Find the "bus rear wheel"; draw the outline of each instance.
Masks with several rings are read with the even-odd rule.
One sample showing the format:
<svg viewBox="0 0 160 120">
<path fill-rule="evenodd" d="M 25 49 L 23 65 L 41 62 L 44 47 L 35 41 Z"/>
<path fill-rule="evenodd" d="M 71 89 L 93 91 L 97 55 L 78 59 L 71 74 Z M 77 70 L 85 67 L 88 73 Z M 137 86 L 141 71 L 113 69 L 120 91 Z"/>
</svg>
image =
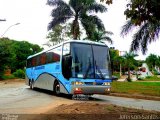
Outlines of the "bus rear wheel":
<svg viewBox="0 0 160 120">
<path fill-rule="evenodd" d="M 58 81 L 55 81 L 54 88 L 54 92 L 56 95 L 60 95 L 60 85 Z"/>
</svg>

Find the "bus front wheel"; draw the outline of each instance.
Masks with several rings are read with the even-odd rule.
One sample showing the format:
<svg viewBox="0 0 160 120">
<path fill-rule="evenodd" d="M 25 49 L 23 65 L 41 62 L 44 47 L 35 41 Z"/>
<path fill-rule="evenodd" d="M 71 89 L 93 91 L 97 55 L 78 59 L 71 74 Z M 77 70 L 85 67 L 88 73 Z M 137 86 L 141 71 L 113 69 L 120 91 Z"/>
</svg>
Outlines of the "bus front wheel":
<svg viewBox="0 0 160 120">
<path fill-rule="evenodd" d="M 60 93 L 60 85 L 58 81 L 55 81 L 54 88 L 54 93 L 57 95 L 61 94 Z"/>
</svg>

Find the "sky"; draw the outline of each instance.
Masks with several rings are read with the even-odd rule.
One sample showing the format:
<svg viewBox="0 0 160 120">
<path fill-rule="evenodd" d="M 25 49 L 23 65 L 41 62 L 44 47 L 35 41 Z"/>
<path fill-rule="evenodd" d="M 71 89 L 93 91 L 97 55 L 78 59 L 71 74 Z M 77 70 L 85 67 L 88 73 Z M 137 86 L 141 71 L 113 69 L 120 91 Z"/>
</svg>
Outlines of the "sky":
<svg viewBox="0 0 160 120">
<path fill-rule="evenodd" d="M 6 22 L 0 22 L 0 36 L 7 37 L 11 39 L 17 40 L 20 41 L 24 40 L 34 44 L 37 44 L 43 47 L 45 46 L 43 46 L 47 41 L 46 36 L 48 32 L 47 29 L 48 23 L 49 23 L 51 19 L 50 14 L 52 9 L 53 8 L 45 4 L 47 0 L 0 0 L 0 19 L 6 19 Z M 115 34 L 111 37 L 114 42 L 112 46 L 108 42 L 108 46 L 113 47 L 121 51 L 129 51 L 133 33 L 131 33 L 127 36 L 125 37 L 121 37 L 120 35 L 121 27 L 125 24 L 126 20 L 126 18 L 124 15 L 124 11 L 126 7 L 127 0 L 114 0 L 113 4 L 108 6 L 107 4 L 108 12 L 102 14 L 98 14 L 99 18 L 100 17 L 104 24 L 107 31 L 111 31 Z M 148 46 L 148 51 L 146 55 L 142 55 L 140 51 L 138 53 L 139 56 L 135 59 L 144 59 L 151 53 L 155 54 L 160 56 L 160 47 L 157 46 L 160 45 L 160 40 L 156 42 L 155 42 Z M 16 23 L 20 23 L 19 25 L 15 25 Z M 8 31 L 5 33 L 6 29 Z"/>
</svg>

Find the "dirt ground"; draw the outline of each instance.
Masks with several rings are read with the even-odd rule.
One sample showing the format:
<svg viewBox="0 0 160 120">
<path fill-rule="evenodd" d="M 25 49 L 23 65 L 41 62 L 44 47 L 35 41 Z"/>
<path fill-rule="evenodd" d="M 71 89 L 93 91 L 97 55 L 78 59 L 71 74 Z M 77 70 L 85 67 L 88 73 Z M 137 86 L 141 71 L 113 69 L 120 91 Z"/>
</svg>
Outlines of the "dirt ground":
<svg viewBox="0 0 160 120">
<path fill-rule="evenodd" d="M 7 83 L 11 84 L 14 83 L 12 84 L 17 83 L 15 84 L 20 83 L 24 83 L 26 81 L 23 79 L 10 79 L 6 80 L 0 80 L 0 84 L 9 84 Z"/>
<path fill-rule="evenodd" d="M 122 107 L 110 104 L 106 104 L 89 102 L 81 103 L 76 103 L 69 105 L 63 104 L 53 109 L 52 109 L 45 113 L 44 114 L 34 115 L 28 116 L 27 114 L 25 117 L 27 120 L 114 120 L 123 119 L 137 119 L 139 120 L 144 119 L 148 120 L 149 119 L 155 119 L 159 120 L 160 118 L 160 112 L 150 111 L 141 110 L 129 108 Z M 23 117 L 24 118 L 23 114 L 21 117 Z"/>
<path fill-rule="evenodd" d="M 44 113 L 51 109 L 56 107 L 62 104 L 72 104 L 76 102 L 70 99 L 61 97 L 56 97 L 58 96 L 53 95 L 52 91 L 40 90 L 37 89 L 33 90 L 30 89 L 29 86 L 25 85 L 24 80 L 20 79 L 16 79 L 14 80 L 8 80 L 0 81 L 0 114 L 8 113 L 17 114 L 39 114 Z M 0 119 L 1 120 L 1 116 Z"/>
</svg>

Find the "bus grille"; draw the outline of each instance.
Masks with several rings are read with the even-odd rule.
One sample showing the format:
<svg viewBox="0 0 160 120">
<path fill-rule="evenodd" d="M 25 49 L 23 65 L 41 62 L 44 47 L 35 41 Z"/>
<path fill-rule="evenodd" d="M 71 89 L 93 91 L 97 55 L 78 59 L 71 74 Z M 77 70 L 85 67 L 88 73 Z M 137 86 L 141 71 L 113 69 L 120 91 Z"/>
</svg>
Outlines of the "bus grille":
<svg viewBox="0 0 160 120">
<path fill-rule="evenodd" d="M 103 83 L 90 82 L 85 82 L 85 85 L 102 85 Z"/>
</svg>

